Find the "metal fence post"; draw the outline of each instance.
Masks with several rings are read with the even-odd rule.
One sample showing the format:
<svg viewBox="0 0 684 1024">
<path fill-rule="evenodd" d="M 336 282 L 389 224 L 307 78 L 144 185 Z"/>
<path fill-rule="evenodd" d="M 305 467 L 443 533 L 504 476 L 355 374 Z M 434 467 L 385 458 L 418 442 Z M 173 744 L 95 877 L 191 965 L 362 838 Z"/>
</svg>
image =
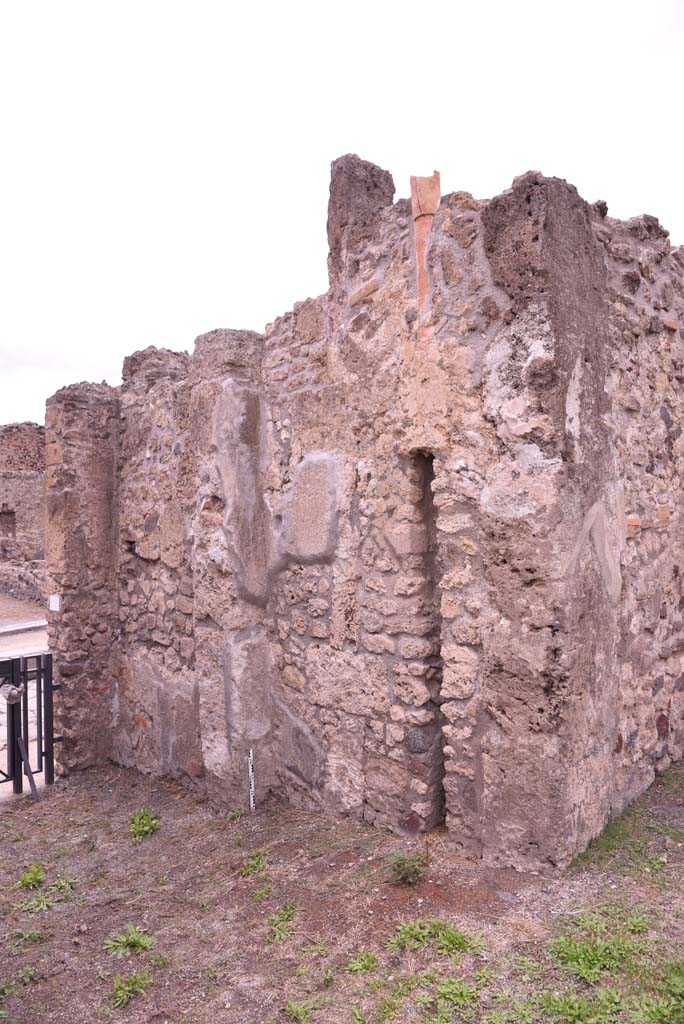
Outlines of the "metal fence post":
<svg viewBox="0 0 684 1024">
<path fill-rule="evenodd" d="M 8 773 L 12 777 L 13 793 L 20 794 L 23 790 L 23 783 L 22 760 L 18 742 L 21 732 L 21 701 L 14 702 L 7 707 L 9 728 L 8 735 Z M 13 659 L 12 664 L 12 685 L 18 688 L 21 686 L 21 672 L 19 659 Z"/>
<path fill-rule="evenodd" d="M 43 669 L 44 724 L 45 744 L 45 782 L 48 786 L 54 783 L 54 727 L 52 655 L 46 655 L 41 658 Z"/>
</svg>

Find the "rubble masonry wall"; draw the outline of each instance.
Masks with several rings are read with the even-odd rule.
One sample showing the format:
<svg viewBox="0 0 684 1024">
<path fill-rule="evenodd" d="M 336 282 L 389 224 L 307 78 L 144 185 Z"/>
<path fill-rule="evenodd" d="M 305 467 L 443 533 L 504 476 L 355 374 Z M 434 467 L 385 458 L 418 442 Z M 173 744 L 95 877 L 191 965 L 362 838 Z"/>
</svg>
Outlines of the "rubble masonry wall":
<svg viewBox="0 0 684 1024">
<path fill-rule="evenodd" d="M 454 192 L 420 218 L 427 260 L 419 295 L 411 204 L 394 200 L 390 174 L 352 156 L 333 164 L 328 225 L 330 290 L 299 305 L 260 334 L 219 330 L 198 338 L 192 356 L 150 349 L 126 359 L 122 388 L 77 384 L 58 393 L 48 405 L 48 558 L 62 610 L 52 616 L 51 632 L 65 691 L 65 768 L 110 756 L 124 764 L 175 775 L 226 803 L 247 805 L 247 751 L 254 751 L 258 800 L 273 792 L 301 806 L 348 814 L 413 834 L 444 821 L 454 844 L 490 862 L 525 867 L 564 863 L 681 754 L 684 740 L 684 649 L 680 563 L 684 261 L 654 217 L 615 222 L 600 203 L 590 206 L 565 182 L 529 172 L 491 202 Z"/>
<path fill-rule="evenodd" d="M 45 485 L 44 480 L 44 428 L 33 422 L 0 426 L 0 592 L 16 598 L 44 603 L 46 587 L 44 552 Z"/>
</svg>

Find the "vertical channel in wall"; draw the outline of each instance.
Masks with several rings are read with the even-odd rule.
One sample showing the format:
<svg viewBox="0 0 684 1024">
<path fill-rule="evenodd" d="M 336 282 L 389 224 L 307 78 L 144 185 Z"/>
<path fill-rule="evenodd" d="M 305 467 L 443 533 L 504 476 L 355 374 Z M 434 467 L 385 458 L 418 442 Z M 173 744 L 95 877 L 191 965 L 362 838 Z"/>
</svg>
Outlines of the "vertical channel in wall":
<svg viewBox="0 0 684 1024">
<path fill-rule="evenodd" d="M 412 750 L 412 732 L 407 735 L 407 745 L 412 756 L 420 755 L 423 765 L 427 790 L 423 797 L 424 810 L 422 828 L 428 829 L 442 823 L 445 816 L 444 763 L 442 727 L 442 714 L 439 706 L 442 680 L 441 629 L 436 513 L 433 494 L 434 468 L 433 454 L 426 452 L 415 452 L 412 458 L 422 495 L 420 505 L 421 524 L 424 532 L 423 585 L 419 598 L 419 611 L 430 624 L 430 632 L 426 638 L 430 644 L 430 651 L 421 663 L 410 663 L 409 671 L 421 671 L 430 697 L 423 710 L 431 717 L 430 744 L 419 752 Z"/>
</svg>

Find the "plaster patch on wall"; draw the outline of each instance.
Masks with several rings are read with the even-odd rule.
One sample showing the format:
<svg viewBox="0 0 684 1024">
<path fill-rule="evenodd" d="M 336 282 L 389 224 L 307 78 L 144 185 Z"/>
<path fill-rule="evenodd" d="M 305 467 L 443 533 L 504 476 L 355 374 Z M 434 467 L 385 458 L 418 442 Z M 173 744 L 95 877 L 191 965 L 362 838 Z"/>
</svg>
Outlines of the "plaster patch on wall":
<svg viewBox="0 0 684 1024">
<path fill-rule="evenodd" d="M 271 532 L 270 513 L 265 501 L 262 480 L 266 448 L 265 437 L 265 402 L 257 390 L 228 378 L 224 384 L 215 406 L 212 425 L 212 436 L 225 507 L 223 528 L 234 566 L 239 591 L 245 599 L 259 605 L 267 603 L 269 589 L 268 571 L 271 549 Z"/>
<path fill-rule="evenodd" d="M 620 564 L 620 556 L 625 544 L 624 511 L 624 500 L 622 487 L 616 486 L 612 494 L 606 494 L 602 500 L 595 503 L 586 513 L 583 524 L 570 556 L 563 570 L 563 575 L 567 575 L 574 568 L 587 539 L 590 535 L 598 563 L 600 574 L 611 602 L 614 606 L 619 602 L 622 586 L 622 576 Z"/>
<path fill-rule="evenodd" d="M 581 394 L 583 371 L 583 362 L 581 356 L 577 356 L 566 395 L 566 418 L 565 425 L 566 431 L 573 439 L 575 443 L 575 461 L 579 460 L 580 454 L 579 442 L 581 431 L 581 421 L 580 417 L 581 407 Z"/>
<path fill-rule="evenodd" d="M 278 556 L 274 567 L 276 571 L 289 560 L 305 563 L 330 562 L 334 556 L 337 543 L 338 525 L 337 475 L 335 456 L 326 452 L 314 451 L 307 454 L 296 468 L 291 485 L 283 500 L 282 527 L 279 539 Z"/>
</svg>

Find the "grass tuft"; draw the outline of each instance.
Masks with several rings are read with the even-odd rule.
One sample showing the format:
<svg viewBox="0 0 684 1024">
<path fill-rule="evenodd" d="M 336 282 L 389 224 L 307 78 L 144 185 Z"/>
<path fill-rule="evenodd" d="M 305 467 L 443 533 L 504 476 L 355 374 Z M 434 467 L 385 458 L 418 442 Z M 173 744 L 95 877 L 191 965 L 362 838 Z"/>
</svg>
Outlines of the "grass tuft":
<svg viewBox="0 0 684 1024">
<path fill-rule="evenodd" d="M 104 950 L 120 959 L 152 948 L 156 942 L 156 938 L 137 926 L 128 924 L 122 932 L 115 933 L 104 942 Z"/>
<path fill-rule="evenodd" d="M 255 851 L 247 857 L 240 868 L 239 873 L 241 877 L 247 877 L 263 873 L 266 869 L 266 861 L 264 851 L 259 849 Z"/>
<path fill-rule="evenodd" d="M 108 994 L 111 1000 L 111 1005 L 115 1008 L 125 1007 L 135 996 L 143 995 L 147 989 L 152 985 L 153 980 L 148 971 L 135 972 L 125 977 L 119 975 L 115 975 L 113 991 Z"/>
<path fill-rule="evenodd" d="M 374 970 L 378 961 L 378 957 L 365 949 L 360 949 L 353 958 L 350 959 L 347 964 L 347 970 L 352 973 L 360 974 L 369 972 Z"/>
<path fill-rule="evenodd" d="M 269 927 L 269 935 L 268 939 L 269 943 L 274 944 L 284 941 L 292 932 L 292 922 L 299 909 L 292 903 L 288 903 L 278 911 L 271 914 L 268 919 Z"/>
<path fill-rule="evenodd" d="M 390 877 L 393 882 L 410 886 L 415 885 L 426 872 L 425 858 L 419 854 L 407 854 L 403 850 L 384 858 L 390 869 Z"/>
<path fill-rule="evenodd" d="M 45 872 L 43 867 L 33 862 L 26 871 L 21 875 L 16 887 L 32 890 L 41 887 L 45 880 Z"/>
</svg>

